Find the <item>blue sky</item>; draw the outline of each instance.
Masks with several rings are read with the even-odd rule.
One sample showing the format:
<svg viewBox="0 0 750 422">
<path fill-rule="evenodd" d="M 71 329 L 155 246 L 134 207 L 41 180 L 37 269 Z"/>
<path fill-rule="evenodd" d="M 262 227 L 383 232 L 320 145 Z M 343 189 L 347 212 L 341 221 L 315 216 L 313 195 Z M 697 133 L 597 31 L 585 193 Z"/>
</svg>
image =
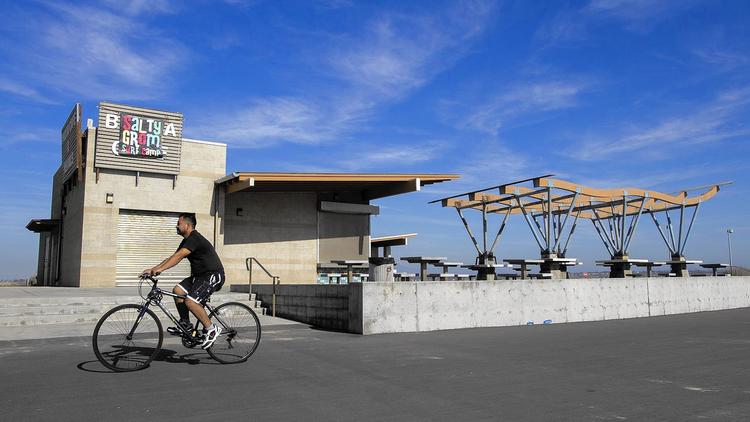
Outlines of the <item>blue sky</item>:
<svg viewBox="0 0 750 422">
<path fill-rule="evenodd" d="M 30 219 L 49 217 L 51 180 L 61 160 L 60 129 L 74 102 L 82 102 L 85 117 L 96 119 L 96 104 L 103 100 L 184 112 L 184 136 L 228 143 L 227 171 L 351 172 L 425 172 L 462 174 L 461 181 L 425 187 L 422 192 L 377 201 L 382 213 L 373 219 L 373 235 L 419 232 L 397 255 L 434 255 L 473 261 L 472 247 L 455 212 L 426 202 L 451 194 L 548 173 L 564 179 L 601 187 L 635 186 L 669 192 L 696 185 L 731 180 L 735 182 L 702 207 L 687 250 L 688 257 L 727 262 L 726 227 L 734 227 L 733 256 L 736 264 L 750 265 L 750 222 L 747 201 L 750 164 L 750 3 L 743 1 L 691 1 L 611 0 L 547 2 L 507 1 L 356 2 L 347 0 L 293 1 L 104 1 L 1 1 L 0 50 L 0 175 L 4 181 L 0 191 L 0 227 L 5 241 L 0 244 L 0 278 L 28 276 L 35 272 L 38 236 L 23 228 Z M 523 219 L 513 219 L 497 251 L 501 257 L 534 257 L 539 253 Z M 652 222 L 644 221 L 630 246 L 631 256 L 663 259 L 667 253 Z M 604 248 L 589 223 L 577 231 L 569 251 L 587 264 L 605 256 Z"/>
</svg>

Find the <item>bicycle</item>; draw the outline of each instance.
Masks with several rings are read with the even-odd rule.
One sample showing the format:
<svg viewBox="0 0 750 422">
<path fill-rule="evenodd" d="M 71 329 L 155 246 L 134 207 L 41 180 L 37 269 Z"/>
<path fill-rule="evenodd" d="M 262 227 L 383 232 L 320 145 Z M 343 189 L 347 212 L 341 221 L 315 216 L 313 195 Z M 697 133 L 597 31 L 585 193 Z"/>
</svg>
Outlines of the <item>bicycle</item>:
<svg viewBox="0 0 750 422">
<path fill-rule="evenodd" d="M 193 348 L 203 342 L 203 336 L 200 321 L 196 321 L 195 329 L 188 330 L 179 323 L 177 319 L 161 302 L 164 296 L 186 299 L 187 295 L 180 295 L 157 288 L 158 280 L 152 276 L 144 275 L 140 277 L 139 294 L 145 301 L 141 304 L 125 304 L 114 307 L 103 315 L 96 325 L 92 338 L 94 352 L 98 360 L 107 368 L 119 372 L 135 371 L 147 367 L 157 356 L 161 349 L 164 335 L 161 323 L 153 310 L 148 308 L 152 305 L 158 306 L 177 328 L 183 344 L 186 348 Z M 214 308 L 208 303 L 203 304 L 211 320 L 222 328 L 222 333 L 212 346 L 206 350 L 213 359 L 223 364 L 228 364 L 244 362 L 257 350 L 261 336 L 261 326 L 257 314 L 247 305 L 237 302 L 226 302 Z M 145 294 L 147 280 L 153 283 Z"/>
</svg>

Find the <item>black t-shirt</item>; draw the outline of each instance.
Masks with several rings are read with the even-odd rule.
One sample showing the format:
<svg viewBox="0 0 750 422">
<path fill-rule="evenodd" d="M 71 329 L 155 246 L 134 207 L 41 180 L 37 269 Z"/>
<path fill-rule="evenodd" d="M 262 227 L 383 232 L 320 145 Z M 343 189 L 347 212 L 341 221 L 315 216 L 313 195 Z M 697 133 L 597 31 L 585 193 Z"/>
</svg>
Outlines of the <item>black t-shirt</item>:
<svg viewBox="0 0 750 422">
<path fill-rule="evenodd" d="M 193 230 L 190 235 L 181 242 L 178 249 L 185 248 L 192 252 L 187 256 L 191 266 L 191 274 L 194 276 L 201 276 L 209 273 L 222 272 L 224 271 L 222 264 L 214 248 L 208 240 L 195 230 Z"/>
</svg>

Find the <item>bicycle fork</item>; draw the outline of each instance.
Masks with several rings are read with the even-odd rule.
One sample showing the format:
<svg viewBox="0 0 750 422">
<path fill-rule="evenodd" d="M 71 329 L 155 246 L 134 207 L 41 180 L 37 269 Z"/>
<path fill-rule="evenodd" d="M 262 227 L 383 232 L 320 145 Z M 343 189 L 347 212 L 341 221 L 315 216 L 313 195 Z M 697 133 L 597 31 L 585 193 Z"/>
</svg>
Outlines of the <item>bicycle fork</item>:
<svg viewBox="0 0 750 422">
<path fill-rule="evenodd" d="M 141 321 L 147 310 L 150 303 L 151 302 L 147 302 L 142 305 L 142 306 L 138 316 L 130 331 L 126 337 L 128 341 L 132 340 L 133 336 L 134 333 Z"/>
</svg>

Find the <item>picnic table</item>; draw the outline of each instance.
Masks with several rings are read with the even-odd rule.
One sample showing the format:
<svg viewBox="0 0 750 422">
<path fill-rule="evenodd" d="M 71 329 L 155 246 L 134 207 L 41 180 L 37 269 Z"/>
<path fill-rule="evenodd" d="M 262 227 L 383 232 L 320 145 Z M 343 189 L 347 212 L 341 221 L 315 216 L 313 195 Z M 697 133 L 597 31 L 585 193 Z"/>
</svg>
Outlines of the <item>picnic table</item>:
<svg viewBox="0 0 750 422">
<path fill-rule="evenodd" d="M 332 260 L 331 262 L 338 265 L 345 266 L 347 271 L 347 282 L 350 283 L 353 281 L 353 266 L 363 266 L 368 265 L 369 262 L 366 260 Z"/>
<path fill-rule="evenodd" d="M 704 262 L 701 260 L 669 260 L 671 261 L 666 261 L 665 264 L 673 265 L 676 264 L 682 265 L 683 264 L 687 265 L 688 264 L 701 264 Z"/>
<path fill-rule="evenodd" d="M 409 279 L 414 277 L 417 275 L 414 273 L 397 272 L 393 274 L 397 279 L 397 281 L 409 281 Z"/>
<path fill-rule="evenodd" d="M 571 262 L 564 262 L 560 264 L 561 266 L 568 267 L 574 266 L 583 265 L 583 262 L 579 261 L 573 261 Z"/>
<path fill-rule="evenodd" d="M 449 273 L 449 268 L 459 267 L 464 264 L 461 262 L 440 262 L 433 265 L 437 267 L 442 268 L 442 272 L 435 277 L 445 279 L 453 277 L 456 277 L 456 274 Z"/>
<path fill-rule="evenodd" d="M 577 258 L 572 258 L 558 257 L 555 253 L 547 256 L 542 256 L 543 263 L 540 266 L 540 274 L 539 278 L 549 278 L 558 279 L 567 278 L 567 266 L 571 265 L 575 265 L 578 263 Z M 549 276 L 545 275 L 549 273 Z"/>
<path fill-rule="evenodd" d="M 672 259 L 672 260 L 664 262 L 671 266 L 671 272 L 675 273 L 677 277 L 689 277 L 690 275 L 687 269 L 687 265 L 702 264 L 704 261 L 698 260 Z"/>
<path fill-rule="evenodd" d="M 632 265 L 644 264 L 650 262 L 646 259 L 637 259 L 625 257 L 616 257 L 611 259 L 595 261 L 596 265 L 608 267 L 610 268 L 610 278 L 624 278 L 633 275 L 630 269 Z"/>
<path fill-rule="evenodd" d="M 726 268 L 729 266 L 726 264 L 716 263 L 713 263 L 709 264 L 700 264 L 701 267 L 710 269 L 712 270 L 712 274 L 713 276 L 717 276 L 717 269 L 722 268 Z"/>
<path fill-rule="evenodd" d="M 631 264 L 637 266 L 641 267 L 645 267 L 647 271 L 647 277 L 651 277 L 652 268 L 655 266 L 662 266 L 666 264 L 666 262 L 662 261 L 650 261 L 646 260 L 646 262 L 640 262 L 640 260 L 637 261 L 639 262 L 634 262 Z"/>
<path fill-rule="evenodd" d="M 417 235 L 417 233 L 410 233 L 406 234 L 378 237 L 372 237 L 370 242 L 371 252 L 371 257 L 379 257 L 377 256 L 387 257 L 391 257 L 391 248 L 394 246 L 403 246 L 408 244 L 408 239 Z M 379 252 L 382 247 L 382 256 Z"/>
<path fill-rule="evenodd" d="M 468 265 L 462 265 L 463 268 L 466 268 L 477 272 L 477 280 L 494 280 L 496 275 L 495 270 L 499 268 L 503 268 L 507 266 L 504 264 L 472 264 Z"/>
<path fill-rule="evenodd" d="M 520 275 L 521 279 L 526 279 L 529 275 L 528 270 L 528 266 L 533 265 L 540 265 L 540 266 L 544 263 L 544 259 L 504 259 L 503 261 L 507 263 L 516 271 L 520 271 Z M 520 266 L 520 268 L 515 268 L 516 265 Z"/>
<path fill-rule="evenodd" d="M 434 265 L 438 263 L 447 259 L 447 257 L 429 257 L 414 256 L 410 257 L 402 257 L 401 260 L 409 263 L 416 264 L 420 264 L 420 281 L 426 281 L 427 271 L 427 265 L 432 264 Z"/>
</svg>

